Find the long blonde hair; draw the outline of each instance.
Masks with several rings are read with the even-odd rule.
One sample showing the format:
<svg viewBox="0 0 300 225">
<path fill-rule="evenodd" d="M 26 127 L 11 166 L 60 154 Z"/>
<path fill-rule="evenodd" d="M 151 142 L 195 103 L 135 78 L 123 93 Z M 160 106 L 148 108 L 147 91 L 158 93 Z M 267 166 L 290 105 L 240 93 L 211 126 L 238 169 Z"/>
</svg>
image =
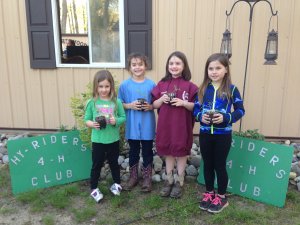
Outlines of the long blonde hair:
<svg viewBox="0 0 300 225">
<path fill-rule="evenodd" d="M 199 92 L 198 94 L 199 100 L 202 104 L 205 92 L 211 80 L 208 75 L 208 68 L 210 63 L 214 61 L 218 61 L 220 63 L 227 69 L 227 73 L 225 75 L 219 88 L 218 89 L 217 93 L 218 97 L 222 97 L 225 92 L 226 99 L 230 99 L 231 97 L 231 91 L 230 86 L 232 85 L 230 71 L 229 66 L 229 62 L 228 57 L 224 54 L 218 53 L 217 53 L 210 55 L 206 62 L 205 66 L 204 77 L 203 81 L 199 88 Z"/>
</svg>

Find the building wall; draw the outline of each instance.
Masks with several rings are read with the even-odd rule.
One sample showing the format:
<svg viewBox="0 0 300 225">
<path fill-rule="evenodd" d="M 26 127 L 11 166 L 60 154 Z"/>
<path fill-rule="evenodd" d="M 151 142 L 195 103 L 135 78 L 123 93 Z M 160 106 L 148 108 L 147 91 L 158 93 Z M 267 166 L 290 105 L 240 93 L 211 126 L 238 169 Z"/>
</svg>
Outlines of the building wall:
<svg viewBox="0 0 300 225">
<path fill-rule="evenodd" d="M 0 7 L 0 109 L 0 128 L 56 129 L 61 125 L 74 126 L 75 122 L 70 110 L 70 97 L 85 90 L 87 83 L 91 81 L 97 69 L 93 68 L 30 69 L 25 6 L 24 1 L 14 0 L 0 0 Z M 242 121 L 242 130 L 257 129 L 266 136 L 289 137 L 300 137 L 300 108 L 298 90 L 300 79 L 296 60 L 300 47 L 300 29 L 300 1 L 294 0 L 271 0 L 274 9 L 278 10 L 279 44 L 279 56 L 276 66 L 264 66 L 264 53 L 270 16 L 270 8 L 266 2 L 260 2 L 255 5 L 253 17 L 248 66 L 245 85 L 245 102 L 246 114 Z M 230 9 L 235 0 L 162 0 L 153 0 L 153 55 L 152 70 L 147 73 L 148 77 L 157 82 L 164 76 L 166 60 L 169 54 L 175 50 L 183 51 L 187 55 L 192 73 L 192 81 L 199 86 L 203 78 L 205 61 L 210 54 L 219 51 L 223 32 L 225 31 L 226 16 L 225 11 Z M 230 18 L 230 30 L 232 34 L 233 55 L 231 59 L 231 70 L 233 83 L 237 85 L 241 93 L 243 92 L 249 27 L 249 6 L 243 2 L 239 2 L 235 7 Z M 111 69 L 119 83 L 129 76 L 127 71 L 123 69 Z M 271 28 L 276 28 L 276 19 L 272 19 Z M 236 124 L 233 128 L 238 129 L 240 124 Z"/>
</svg>

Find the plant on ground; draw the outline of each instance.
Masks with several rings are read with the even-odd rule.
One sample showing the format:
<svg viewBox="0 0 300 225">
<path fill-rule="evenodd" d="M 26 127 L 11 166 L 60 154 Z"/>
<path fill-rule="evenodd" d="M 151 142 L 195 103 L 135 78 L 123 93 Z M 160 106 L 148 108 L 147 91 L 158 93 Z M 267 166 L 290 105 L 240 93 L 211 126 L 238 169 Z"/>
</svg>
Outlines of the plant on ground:
<svg viewBox="0 0 300 225">
<path fill-rule="evenodd" d="M 265 138 L 264 135 L 258 132 L 258 129 L 253 129 L 255 130 L 238 131 L 234 131 L 233 133 L 234 135 L 244 137 L 258 140 L 262 140 L 262 142 Z"/>
<path fill-rule="evenodd" d="M 68 126 L 66 125 L 61 124 L 58 129 L 58 132 L 64 132 L 68 130 Z"/>
</svg>

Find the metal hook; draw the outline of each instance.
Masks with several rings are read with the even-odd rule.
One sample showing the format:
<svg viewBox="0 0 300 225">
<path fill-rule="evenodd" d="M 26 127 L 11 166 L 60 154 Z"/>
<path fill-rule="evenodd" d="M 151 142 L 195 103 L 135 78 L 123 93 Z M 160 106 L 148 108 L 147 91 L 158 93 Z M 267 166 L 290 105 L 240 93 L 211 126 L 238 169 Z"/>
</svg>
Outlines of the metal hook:
<svg viewBox="0 0 300 225">
<path fill-rule="evenodd" d="M 269 21 L 268 32 L 270 32 L 271 22 L 272 18 L 276 16 L 276 21 L 277 19 L 276 23 L 277 21 L 277 27 L 276 32 L 278 32 L 278 16 L 276 13 L 275 15 L 271 15 Z"/>
<path fill-rule="evenodd" d="M 230 22 L 229 15 L 227 15 L 226 20 L 226 29 L 230 30 Z"/>
</svg>

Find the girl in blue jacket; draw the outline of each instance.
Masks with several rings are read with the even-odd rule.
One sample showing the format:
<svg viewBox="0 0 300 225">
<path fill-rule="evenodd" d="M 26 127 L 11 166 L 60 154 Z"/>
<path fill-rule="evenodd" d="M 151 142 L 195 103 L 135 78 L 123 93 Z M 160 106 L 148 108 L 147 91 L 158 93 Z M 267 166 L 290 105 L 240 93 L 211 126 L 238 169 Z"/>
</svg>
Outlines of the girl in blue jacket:
<svg viewBox="0 0 300 225">
<path fill-rule="evenodd" d="M 237 87 L 232 84 L 229 67 L 229 62 L 227 56 L 223 54 L 217 53 L 210 56 L 206 61 L 204 79 L 199 89 L 199 94 L 194 107 L 194 115 L 196 120 L 200 122 L 200 129 L 199 140 L 201 153 L 204 163 L 204 178 L 206 187 L 206 191 L 203 195 L 203 199 L 200 203 L 199 208 L 212 213 L 219 213 L 229 204 L 225 195 L 228 182 L 228 175 L 226 169 L 226 160 L 231 146 L 232 136 L 232 124 L 238 121 L 245 113 L 243 102 Z M 214 190 L 214 184 L 216 174 L 218 189 L 216 194 Z"/>
</svg>

